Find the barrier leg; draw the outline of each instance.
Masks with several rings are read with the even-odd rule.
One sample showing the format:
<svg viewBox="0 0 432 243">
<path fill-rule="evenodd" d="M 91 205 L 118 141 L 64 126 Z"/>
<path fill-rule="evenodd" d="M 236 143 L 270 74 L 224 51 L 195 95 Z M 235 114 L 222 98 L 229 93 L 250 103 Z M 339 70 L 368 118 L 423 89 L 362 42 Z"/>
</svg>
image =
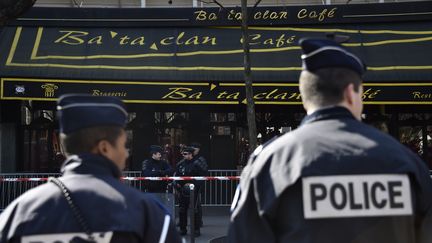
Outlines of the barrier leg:
<svg viewBox="0 0 432 243">
<path fill-rule="evenodd" d="M 189 186 L 190 194 L 189 210 L 190 220 L 190 243 L 195 243 L 195 199 L 194 201 L 195 193 L 195 188 L 194 184 L 190 184 Z"/>
</svg>

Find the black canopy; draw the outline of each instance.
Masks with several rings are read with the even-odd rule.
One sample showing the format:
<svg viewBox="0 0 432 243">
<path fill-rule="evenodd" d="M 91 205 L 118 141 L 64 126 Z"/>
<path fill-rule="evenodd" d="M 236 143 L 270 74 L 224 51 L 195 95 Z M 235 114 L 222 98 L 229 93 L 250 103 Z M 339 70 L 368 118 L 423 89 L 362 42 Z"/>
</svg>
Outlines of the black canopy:
<svg viewBox="0 0 432 243">
<path fill-rule="evenodd" d="M 238 18 L 239 9 L 230 9 L 232 16 L 219 9 L 137 9 L 59 9 L 35 8 L 23 17 L 3 28 L 0 34 L 0 76 L 2 80 L 2 98 L 41 99 L 53 99 L 62 93 L 79 92 L 118 96 L 130 102 L 203 103 L 238 103 L 243 101 L 243 60 L 242 41 Z M 432 78 L 432 62 L 430 56 L 432 48 L 432 4 L 427 2 L 380 4 L 378 9 L 375 4 L 355 5 L 333 5 L 306 7 L 261 8 L 251 9 L 251 25 L 249 29 L 251 49 L 252 75 L 257 101 L 283 103 L 299 103 L 297 82 L 301 66 L 298 40 L 304 37 L 324 37 L 330 33 L 348 36 L 350 41 L 344 44 L 364 60 L 368 67 L 365 82 L 371 93 L 380 90 L 374 95 L 365 97 L 367 101 L 378 103 L 429 102 L 432 98 L 427 96 Z"/>
</svg>

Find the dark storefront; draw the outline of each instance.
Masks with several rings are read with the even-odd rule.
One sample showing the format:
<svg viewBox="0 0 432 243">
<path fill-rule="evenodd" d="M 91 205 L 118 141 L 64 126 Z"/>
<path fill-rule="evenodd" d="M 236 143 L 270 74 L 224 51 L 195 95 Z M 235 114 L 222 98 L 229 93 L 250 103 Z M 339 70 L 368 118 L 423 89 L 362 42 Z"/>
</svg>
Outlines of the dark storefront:
<svg viewBox="0 0 432 243">
<path fill-rule="evenodd" d="M 177 152 L 179 145 L 196 141 L 203 145 L 203 150 L 213 169 L 233 169 L 245 163 L 248 154 L 243 75 L 243 56 L 239 9 L 229 9 L 232 13 L 219 9 L 62 9 L 34 8 L 23 17 L 2 28 L 0 33 L 1 121 L 1 172 L 20 171 L 56 171 L 62 158 L 55 118 L 55 100 L 62 94 L 74 92 L 120 97 L 126 102 L 130 113 L 129 131 L 131 154 L 129 169 L 138 170 L 150 144 L 166 145 L 168 158 L 173 164 L 178 159 Z M 346 44 L 367 63 L 369 71 L 364 78 L 365 121 L 389 133 L 410 147 L 431 164 L 432 160 L 432 63 L 429 55 L 432 48 L 432 5 L 428 2 L 383 4 L 345 5 L 274 7 L 250 9 L 250 36 L 252 69 L 259 135 L 261 142 L 297 127 L 304 114 L 298 89 L 297 81 L 301 66 L 298 40 L 304 37 L 322 37 L 331 34 L 348 36 L 350 40 Z"/>
</svg>

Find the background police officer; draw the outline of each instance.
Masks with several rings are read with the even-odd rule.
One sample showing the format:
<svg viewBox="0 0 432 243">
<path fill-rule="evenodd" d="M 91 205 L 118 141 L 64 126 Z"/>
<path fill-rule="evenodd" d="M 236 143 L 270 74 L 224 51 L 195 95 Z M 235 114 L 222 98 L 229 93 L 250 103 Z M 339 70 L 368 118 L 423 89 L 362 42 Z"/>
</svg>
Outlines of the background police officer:
<svg viewBox="0 0 432 243">
<path fill-rule="evenodd" d="M 206 172 L 206 177 L 208 174 L 208 165 L 207 161 L 204 156 L 200 153 L 201 149 L 201 144 L 196 142 L 192 142 L 190 146 L 194 149 L 193 154 L 194 161 L 199 164 L 201 168 L 203 168 Z M 201 228 L 203 226 L 202 213 L 201 197 L 200 192 L 202 191 L 198 191 L 199 195 L 197 195 L 197 204 L 198 216 L 197 216 L 199 220 L 198 222 Z M 200 187 L 204 186 L 204 182 L 200 181 L 195 182 L 200 184 Z"/>
<path fill-rule="evenodd" d="M 166 161 L 162 160 L 162 154 L 164 150 L 161 146 L 155 145 L 150 145 L 150 156 L 152 157 L 142 162 L 142 172 L 143 176 L 148 177 L 159 177 L 172 176 L 174 171 L 170 165 Z M 162 193 L 166 192 L 167 188 L 167 181 L 146 181 L 145 183 L 146 191 L 154 193 Z"/>
<path fill-rule="evenodd" d="M 62 175 L 59 179 L 64 186 L 50 182 L 30 190 L 11 203 L 0 216 L 0 242 L 81 242 L 92 237 L 96 240 L 103 237 L 108 242 L 182 242 L 166 209 L 162 206 L 152 197 L 126 185 L 120 181 L 121 171 L 125 166 L 128 152 L 125 146 L 126 142 L 126 134 L 124 128 L 127 118 L 127 113 L 122 102 L 117 99 L 109 97 L 96 97 L 85 95 L 65 95 L 58 100 L 58 110 L 60 123 L 61 139 L 68 156 L 62 167 Z M 66 189 L 71 193 L 63 193 Z M 81 241 L 75 241 L 81 237 Z"/>
<path fill-rule="evenodd" d="M 360 122 L 362 111 L 362 75 L 366 67 L 359 58 L 337 43 L 330 40 L 318 39 L 306 39 L 301 41 L 303 68 L 300 78 L 300 90 L 304 107 L 308 113 L 299 128 L 279 138 L 267 145 L 256 149 L 242 175 L 237 196 L 232 205 L 233 209 L 228 237 L 229 242 L 281 242 L 312 243 L 357 242 L 355 243 L 431 242 L 432 182 L 424 162 L 416 155 L 393 138 L 367 125 Z"/>
<path fill-rule="evenodd" d="M 188 187 L 191 182 L 195 185 L 194 202 L 195 202 L 194 209 L 195 233 L 194 231 L 195 236 L 200 236 L 200 231 L 199 216 L 197 206 L 197 200 L 200 190 L 202 184 L 198 181 L 177 181 L 176 187 L 179 192 L 179 217 L 180 235 L 187 235 L 187 213 L 189 205 L 190 200 Z M 194 160 L 193 156 L 194 148 L 190 147 L 185 147 L 182 151 L 183 158 L 177 165 L 175 175 L 178 176 L 203 176 L 207 174 L 207 167 L 205 167 L 200 163 Z"/>
</svg>

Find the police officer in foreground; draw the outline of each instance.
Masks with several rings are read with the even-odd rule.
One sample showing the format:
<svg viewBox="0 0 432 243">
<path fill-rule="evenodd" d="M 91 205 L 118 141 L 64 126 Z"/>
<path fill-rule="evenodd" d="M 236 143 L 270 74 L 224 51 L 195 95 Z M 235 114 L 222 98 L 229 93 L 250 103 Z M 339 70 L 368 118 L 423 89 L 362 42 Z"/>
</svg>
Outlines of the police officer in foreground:
<svg viewBox="0 0 432 243">
<path fill-rule="evenodd" d="M 350 242 L 357 243 L 432 242 L 431 208 L 432 204 L 432 182 L 424 162 L 415 154 L 391 137 L 360 121 L 362 112 L 362 75 L 366 69 L 363 62 L 356 56 L 337 43 L 330 40 L 312 39 L 305 39 L 300 42 L 302 50 L 303 70 L 300 77 L 300 89 L 304 107 L 307 113 L 299 128 L 254 151 L 242 175 L 239 189 L 233 203 L 233 208 L 228 236 L 228 242 L 248 242 L 345 243 Z"/>
<path fill-rule="evenodd" d="M 174 171 L 170 165 L 166 161 L 162 160 L 162 154 L 164 150 L 161 146 L 155 145 L 150 145 L 150 154 L 151 158 L 143 161 L 142 166 L 142 175 L 146 177 L 161 177 L 172 176 Z M 154 193 L 165 193 L 167 189 L 167 181 L 146 181 L 145 183 L 146 191 Z"/>
<path fill-rule="evenodd" d="M 187 235 L 187 214 L 189 206 L 190 200 L 189 187 L 190 183 L 193 183 L 195 187 L 194 192 L 194 199 L 195 205 L 193 205 L 194 210 L 195 232 L 193 232 L 196 236 L 200 236 L 200 227 L 198 210 L 197 206 L 198 200 L 198 196 L 203 182 L 195 181 L 188 181 L 178 181 L 175 186 L 178 191 L 179 199 L 179 219 L 180 235 Z M 177 164 L 176 169 L 175 176 L 205 176 L 207 173 L 207 167 L 193 159 L 194 148 L 190 147 L 185 147 L 182 151 L 183 159 Z"/>
<path fill-rule="evenodd" d="M 148 194 L 143 193 L 120 182 L 121 170 L 125 167 L 128 151 L 125 146 L 126 142 L 126 134 L 124 129 L 127 118 L 127 113 L 122 102 L 116 98 L 106 97 L 96 97 L 85 95 L 66 95 L 59 98 L 57 109 L 59 114 L 61 137 L 62 143 L 67 153 L 68 157 L 62 167 L 62 176 L 57 180 L 52 180 L 27 192 L 11 203 L 0 216 L 0 242 L 155 242 L 181 242 L 172 220 L 166 209 Z"/>
</svg>

